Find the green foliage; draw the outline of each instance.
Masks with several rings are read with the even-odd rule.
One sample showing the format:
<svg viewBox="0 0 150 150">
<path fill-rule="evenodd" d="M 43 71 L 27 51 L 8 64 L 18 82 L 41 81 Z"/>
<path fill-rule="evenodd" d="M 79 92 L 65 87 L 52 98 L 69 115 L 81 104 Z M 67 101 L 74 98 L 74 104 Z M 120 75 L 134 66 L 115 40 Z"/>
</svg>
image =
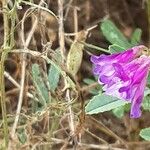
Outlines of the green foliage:
<svg viewBox="0 0 150 150">
<path fill-rule="evenodd" d="M 77 36 L 77 40 L 75 40 L 72 44 L 67 57 L 67 68 L 71 74 L 75 76 L 77 73 L 81 65 L 82 60 L 83 56 L 83 52 L 84 44 L 80 42 L 84 42 L 84 41 L 86 38 L 86 32 L 81 32 L 83 31 L 79 32 Z"/>
<path fill-rule="evenodd" d="M 48 79 L 50 87 L 50 90 L 54 92 L 58 85 L 58 84 L 60 77 L 60 71 L 53 65 L 51 65 L 48 71 Z M 58 61 L 60 64 L 62 60 L 61 55 L 59 50 L 56 50 L 56 52 L 54 56 L 57 61 L 58 59 Z"/>
<path fill-rule="evenodd" d="M 145 96 L 142 104 L 143 109 L 146 110 L 150 111 L 150 96 L 148 95 L 149 96 Z"/>
<path fill-rule="evenodd" d="M 67 67 L 70 72 L 74 75 L 76 75 L 76 74 L 78 71 L 80 67 L 82 61 L 83 53 L 83 49 L 84 45 L 78 42 L 74 42 L 71 46 L 71 47 L 68 54 L 67 61 Z"/>
<path fill-rule="evenodd" d="M 142 105 L 143 109 L 146 110 L 150 111 L 150 89 L 147 87 L 146 86 L 144 93 L 144 99 Z"/>
<path fill-rule="evenodd" d="M 149 73 L 147 80 L 147 84 L 150 85 L 150 75 Z"/>
<path fill-rule="evenodd" d="M 142 30 L 138 28 L 136 28 L 131 37 L 131 43 L 134 47 L 134 45 L 138 45 L 139 44 L 141 40 Z"/>
<path fill-rule="evenodd" d="M 101 25 L 101 29 L 103 34 L 106 38 L 111 44 L 115 44 L 120 46 L 124 48 L 124 49 L 128 49 L 128 48 L 132 47 L 128 40 L 127 39 L 116 26 L 112 21 L 108 20 L 104 20 Z"/>
<path fill-rule="evenodd" d="M 87 105 L 85 109 L 86 113 L 89 114 L 96 114 L 102 112 L 108 111 L 118 107 L 121 106 L 125 105 L 128 102 L 119 99 L 115 97 L 110 96 L 103 94 L 102 95 L 100 94 L 95 96 L 94 96 Z"/>
<path fill-rule="evenodd" d="M 59 80 L 60 76 L 60 72 L 54 67 L 56 66 L 51 65 L 50 69 L 49 67 L 48 75 L 48 79 L 50 86 L 50 90 L 55 91 L 55 90 L 57 87 Z"/>
<path fill-rule="evenodd" d="M 95 80 L 89 78 L 85 78 L 84 77 L 83 82 L 89 85 L 95 83 Z"/>
<path fill-rule="evenodd" d="M 125 110 L 124 107 L 126 106 L 121 106 L 119 107 L 112 110 L 114 111 L 112 111 L 114 115 L 118 118 L 122 118 L 124 115 Z"/>
<path fill-rule="evenodd" d="M 125 49 L 115 44 L 114 44 L 109 46 L 109 50 L 111 54 L 121 52 Z"/>
<path fill-rule="evenodd" d="M 17 134 L 18 136 L 19 141 L 23 144 L 26 142 L 27 138 L 25 131 L 22 127 L 20 130 L 19 128 L 17 133 L 19 134 Z"/>
<path fill-rule="evenodd" d="M 148 141 L 150 141 L 150 126 L 149 128 L 145 128 L 140 131 L 140 136 L 144 139 Z"/>
<path fill-rule="evenodd" d="M 90 44 L 83 42 L 85 47 L 91 49 L 92 49 L 106 53 L 111 53 L 106 49 L 93 45 L 94 44 Z M 86 50 L 87 50 L 87 49 L 86 48 Z"/>
<path fill-rule="evenodd" d="M 48 90 L 42 78 L 40 71 L 39 65 L 37 64 L 33 64 L 32 67 L 32 76 L 33 82 L 37 90 L 37 93 L 39 97 L 39 102 L 44 106 L 45 106 L 47 105 L 45 104 L 50 102 Z"/>
<path fill-rule="evenodd" d="M 111 54 L 120 52 L 136 45 L 140 42 L 142 33 L 141 29 L 137 28 L 133 33 L 131 39 L 131 44 L 128 40 L 121 32 L 112 21 L 108 20 L 104 20 L 101 25 L 101 29 L 103 34 L 106 38 L 112 45 L 109 46 L 109 51 Z M 92 114 L 106 111 L 114 109 L 113 110 L 114 115 L 120 118 L 124 115 L 125 110 L 125 106 L 126 102 L 118 99 L 117 98 L 105 95 L 97 95 L 93 97 L 88 104 L 87 103 L 86 110 L 87 114 Z"/>
<path fill-rule="evenodd" d="M 105 37 L 112 45 L 109 46 L 109 49 L 110 53 L 115 53 L 120 52 L 131 47 L 135 46 L 139 44 L 141 40 L 142 30 L 138 28 L 136 28 L 131 37 L 130 43 L 128 40 L 121 32 L 112 21 L 108 20 L 104 20 L 102 24 L 101 23 L 101 28 L 102 32 Z"/>
</svg>

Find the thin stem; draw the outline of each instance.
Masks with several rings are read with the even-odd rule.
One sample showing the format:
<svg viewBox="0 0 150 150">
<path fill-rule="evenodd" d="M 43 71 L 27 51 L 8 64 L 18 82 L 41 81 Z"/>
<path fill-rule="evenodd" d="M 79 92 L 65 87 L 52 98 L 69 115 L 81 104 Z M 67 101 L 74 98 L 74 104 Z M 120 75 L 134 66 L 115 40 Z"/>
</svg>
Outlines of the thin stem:
<svg viewBox="0 0 150 150">
<path fill-rule="evenodd" d="M 9 73 L 5 71 L 4 74 L 4 75 L 12 84 L 18 88 L 19 88 L 20 91 L 21 86 L 20 85 Z M 36 101 L 38 101 L 38 98 L 37 98 L 32 94 L 29 92 L 27 92 L 27 97 L 28 97 L 35 100 Z"/>
<path fill-rule="evenodd" d="M 17 126 L 19 119 L 21 109 L 22 105 L 24 90 L 25 77 L 26 65 L 26 54 L 24 54 L 26 53 L 22 54 L 22 61 L 23 59 L 22 64 L 21 79 L 20 86 L 20 90 L 18 102 L 16 114 L 15 120 L 13 126 L 11 133 L 11 137 L 14 138 L 15 136 L 15 134 Z M 34 32 L 38 23 L 37 19 L 36 19 L 29 34 L 27 39 L 26 40 L 24 44 L 24 49 L 27 50 L 27 46 L 28 47 Z M 22 27 L 22 34 L 24 31 L 24 22 L 23 20 Z M 24 40 L 24 35 L 23 38 Z"/>
<path fill-rule="evenodd" d="M 9 20 L 8 22 L 9 18 L 8 20 L 7 7 L 7 0 L 3 0 L 2 3 L 4 11 L 3 12 L 3 16 L 4 30 L 4 37 L 3 46 L 5 49 L 8 45 L 9 29 Z"/>
<path fill-rule="evenodd" d="M 3 45 L 1 58 L 0 65 L 0 82 L 1 98 L 1 106 L 2 112 L 3 122 L 3 126 L 4 138 L 5 144 L 4 149 L 7 149 L 9 139 L 8 135 L 8 131 L 7 116 L 6 108 L 5 93 L 5 89 L 4 72 L 5 68 L 4 67 L 4 63 L 7 56 L 8 50 L 8 46 L 10 45 L 8 45 L 9 29 L 9 25 L 7 11 L 7 0 L 3 0 L 2 3 L 4 9 L 3 13 L 3 17 L 4 31 L 4 40 Z"/>
<path fill-rule="evenodd" d="M 64 34 L 64 30 L 63 19 L 64 21 L 63 12 L 63 0 L 58 0 L 58 10 L 59 22 L 58 20 L 59 24 L 59 41 L 60 49 L 63 61 L 64 63 L 65 57 L 65 53 L 64 55 L 65 51 L 65 45 Z"/>
<path fill-rule="evenodd" d="M 0 83 L 1 97 L 1 107 L 2 111 L 3 123 L 3 131 L 4 129 L 3 133 L 4 131 L 5 146 L 7 147 L 9 139 L 8 135 L 8 131 L 7 116 L 6 106 L 5 95 L 5 88 L 4 73 L 4 61 L 6 57 L 4 52 L 3 51 L 1 58 L 2 56 L 0 64 Z"/>
</svg>

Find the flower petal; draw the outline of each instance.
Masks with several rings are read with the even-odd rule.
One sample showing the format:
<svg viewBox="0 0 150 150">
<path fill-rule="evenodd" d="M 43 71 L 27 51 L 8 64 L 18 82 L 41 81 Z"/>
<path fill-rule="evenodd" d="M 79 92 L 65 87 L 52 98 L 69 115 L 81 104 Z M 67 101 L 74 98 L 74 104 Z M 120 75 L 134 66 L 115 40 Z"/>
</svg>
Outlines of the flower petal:
<svg viewBox="0 0 150 150">
<path fill-rule="evenodd" d="M 109 55 L 92 56 L 91 59 L 94 65 L 94 69 L 93 70 L 94 74 L 99 76 L 98 78 L 98 82 L 103 85 L 103 90 L 104 90 L 106 94 L 120 98 L 130 102 L 131 104 L 131 108 L 130 117 L 135 118 L 137 118 L 141 116 L 141 111 L 140 109 L 143 97 L 144 97 L 144 91 L 148 74 L 148 72 L 150 68 L 150 57 L 144 55 L 140 56 L 141 53 L 142 55 L 142 48 L 144 48 L 144 46 L 140 45 L 142 46 L 137 46 L 120 53 Z"/>
</svg>

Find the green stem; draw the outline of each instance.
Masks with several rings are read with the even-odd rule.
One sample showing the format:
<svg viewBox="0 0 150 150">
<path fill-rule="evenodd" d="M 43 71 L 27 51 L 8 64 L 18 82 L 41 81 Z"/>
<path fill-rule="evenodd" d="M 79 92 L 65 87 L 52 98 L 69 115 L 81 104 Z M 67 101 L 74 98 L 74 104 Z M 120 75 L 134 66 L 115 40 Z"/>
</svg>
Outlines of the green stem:
<svg viewBox="0 0 150 150">
<path fill-rule="evenodd" d="M 9 22 L 8 19 L 9 21 L 8 16 L 7 12 L 8 14 L 7 9 L 7 0 L 3 0 L 2 3 L 3 1 L 2 5 L 3 3 L 3 9 L 4 9 L 3 13 L 3 17 L 4 29 L 4 37 L 3 46 L 4 48 L 7 47 L 8 43 L 9 33 Z"/>
<path fill-rule="evenodd" d="M 5 93 L 5 89 L 4 72 L 4 68 L 5 70 L 4 65 L 5 59 L 7 55 L 6 56 L 8 48 L 9 43 L 8 45 L 9 31 L 9 21 L 7 11 L 7 0 L 3 0 L 2 3 L 4 12 L 3 10 L 3 15 L 4 31 L 4 39 L 2 51 L 0 65 L 0 82 L 1 98 L 1 106 L 2 112 L 3 122 L 3 126 L 4 138 L 5 144 L 4 149 L 7 149 L 8 145 L 9 138 L 8 134 L 8 130 L 7 115 L 6 106 Z"/>
<path fill-rule="evenodd" d="M 5 88 L 4 73 L 4 62 L 5 54 L 3 51 L 1 58 L 2 56 L 0 64 L 0 83 L 1 97 L 1 105 L 3 120 L 3 128 L 5 143 L 5 149 L 7 148 L 9 139 L 8 132 L 7 116 L 6 106 L 5 95 Z"/>
<path fill-rule="evenodd" d="M 10 36 L 10 45 L 9 43 L 11 49 L 14 45 L 14 34 L 15 30 L 16 16 L 17 16 L 16 11 L 16 1 L 13 8 L 12 8 L 10 16 L 11 16 L 11 23 Z"/>
</svg>

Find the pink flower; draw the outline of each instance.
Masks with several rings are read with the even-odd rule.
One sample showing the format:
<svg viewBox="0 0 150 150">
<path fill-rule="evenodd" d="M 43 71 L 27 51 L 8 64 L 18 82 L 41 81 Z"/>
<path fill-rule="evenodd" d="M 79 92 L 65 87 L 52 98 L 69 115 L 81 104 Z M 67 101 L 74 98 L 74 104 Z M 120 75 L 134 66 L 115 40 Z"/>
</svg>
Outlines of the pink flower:
<svg viewBox="0 0 150 150">
<path fill-rule="evenodd" d="M 114 96 L 127 101 L 131 103 L 131 106 L 130 117 L 135 118 L 137 118 L 141 116 L 141 111 L 140 109 L 143 97 L 144 97 L 144 91 L 149 70 L 150 66 L 150 57 L 144 55 L 140 55 L 142 54 L 142 50 L 145 49 L 145 46 L 141 45 L 132 48 L 120 53 L 109 55 L 91 56 L 91 60 L 94 65 L 93 73 L 99 76 L 98 81 L 99 83 L 103 85 L 103 90 L 104 90 L 106 94 Z"/>
</svg>

